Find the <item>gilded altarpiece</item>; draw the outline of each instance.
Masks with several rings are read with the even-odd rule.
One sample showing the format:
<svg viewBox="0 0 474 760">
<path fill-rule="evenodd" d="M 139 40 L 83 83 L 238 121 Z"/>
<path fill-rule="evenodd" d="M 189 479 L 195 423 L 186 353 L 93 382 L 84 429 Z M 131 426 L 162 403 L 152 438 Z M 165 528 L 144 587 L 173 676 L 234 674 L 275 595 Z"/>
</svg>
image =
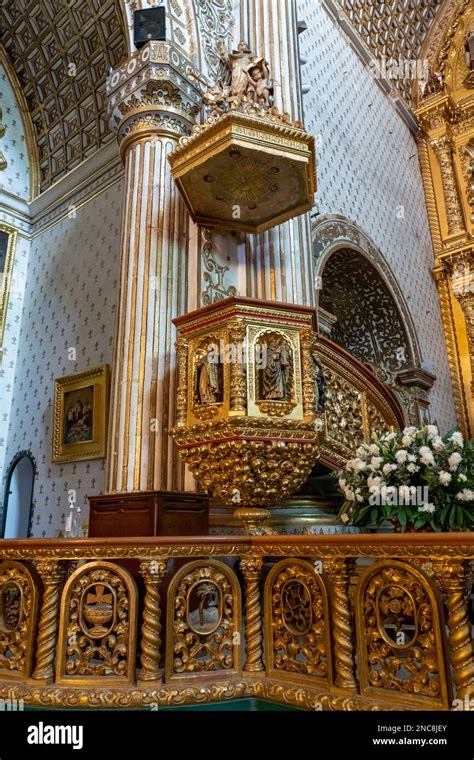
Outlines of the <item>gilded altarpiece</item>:
<svg viewBox="0 0 474 760">
<path fill-rule="evenodd" d="M 421 129 L 419 140 L 419 153 L 435 255 L 434 271 L 439 293 L 459 427 L 468 436 L 473 434 L 474 426 L 474 216 L 473 212 L 474 158 L 474 13 L 472 5 L 462 0 L 451 4 L 427 38 L 421 57 L 428 60 L 430 68 L 429 80 L 413 90 L 415 110 Z"/>
</svg>

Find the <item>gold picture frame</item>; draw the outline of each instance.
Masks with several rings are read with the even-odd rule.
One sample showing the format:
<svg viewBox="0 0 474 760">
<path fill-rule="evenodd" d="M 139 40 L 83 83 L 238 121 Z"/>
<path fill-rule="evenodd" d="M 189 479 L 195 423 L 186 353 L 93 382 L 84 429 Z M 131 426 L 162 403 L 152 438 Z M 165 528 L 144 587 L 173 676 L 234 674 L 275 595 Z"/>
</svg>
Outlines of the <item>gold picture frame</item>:
<svg viewBox="0 0 474 760">
<path fill-rule="evenodd" d="M 1 358 L 7 312 L 11 283 L 14 259 L 16 245 L 17 231 L 13 228 L 0 222 L 0 356 Z"/>
<path fill-rule="evenodd" d="M 109 395 L 110 369 L 106 363 L 95 368 L 77 372 L 55 380 L 54 396 L 52 462 L 67 462 L 105 458 L 106 454 Z"/>
</svg>

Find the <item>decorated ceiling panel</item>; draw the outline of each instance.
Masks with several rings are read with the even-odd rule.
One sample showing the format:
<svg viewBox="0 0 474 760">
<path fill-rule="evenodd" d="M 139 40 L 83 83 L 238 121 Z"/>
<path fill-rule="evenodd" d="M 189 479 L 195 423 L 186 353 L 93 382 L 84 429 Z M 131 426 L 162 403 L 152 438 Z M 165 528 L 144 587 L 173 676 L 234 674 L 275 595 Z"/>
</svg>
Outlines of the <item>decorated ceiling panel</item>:
<svg viewBox="0 0 474 760">
<path fill-rule="evenodd" d="M 404 64 L 409 61 L 416 61 L 424 41 L 442 4 L 442 0 L 375 0 L 338 0 L 339 4 L 349 18 L 353 26 L 376 58 L 380 61 L 396 62 L 397 66 L 389 66 L 390 73 L 400 70 L 409 71 L 409 67 L 404 68 Z M 407 101 L 411 102 L 412 78 L 393 77 L 393 85 Z"/>
<path fill-rule="evenodd" d="M 14 69 L 27 101 L 37 138 L 40 168 L 40 190 L 46 188 L 95 152 L 99 146 L 111 139 L 105 119 L 105 79 L 110 66 L 114 66 L 127 55 L 125 34 L 118 0 L 11 0 L 0 7 L 1 42 Z"/>
</svg>

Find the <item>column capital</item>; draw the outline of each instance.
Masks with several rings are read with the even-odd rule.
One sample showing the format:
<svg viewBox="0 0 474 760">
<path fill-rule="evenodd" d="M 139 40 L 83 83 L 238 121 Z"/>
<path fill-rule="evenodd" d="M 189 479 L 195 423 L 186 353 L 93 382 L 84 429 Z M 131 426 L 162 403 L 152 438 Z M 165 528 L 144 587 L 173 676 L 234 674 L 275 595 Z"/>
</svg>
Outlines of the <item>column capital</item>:
<svg viewBox="0 0 474 760">
<path fill-rule="evenodd" d="M 107 112 L 110 128 L 116 132 L 122 157 L 127 146 L 143 136 L 152 134 L 177 139 L 190 134 L 202 104 L 202 95 L 193 76 L 194 71 L 188 59 L 170 43 L 152 41 L 145 45 L 108 75 L 106 89 L 108 101 Z"/>
</svg>

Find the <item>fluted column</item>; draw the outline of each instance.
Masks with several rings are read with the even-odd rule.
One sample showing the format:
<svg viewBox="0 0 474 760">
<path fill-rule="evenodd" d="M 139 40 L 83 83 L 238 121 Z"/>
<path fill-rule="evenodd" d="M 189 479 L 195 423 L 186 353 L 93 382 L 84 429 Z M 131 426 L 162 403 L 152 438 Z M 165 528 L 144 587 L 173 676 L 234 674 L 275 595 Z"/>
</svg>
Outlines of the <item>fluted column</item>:
<svg viewBox="0 0 474 760">
<path fill-rule="evenodd" d="M 246 242 L 247 296 L 293 303 L 312 305 L 315 301 L 315 295 L 309 214 L 305 214 L 259 235 L 248 235 Z M 294 0 L 245 0 L 242 5 L 240 36 L 247 41 L 255 54 L 263 56 L 268 60 L 274 84 L 275 105 L 296 120 L 302 120 L 302 101 L 297 33 L 296 4 Z"/>
<path fill-rule="evenodd" d="M 191 131 L 200 102 L 199 94 L 187 76 L 188 61 L 169 43 L 150 42 L 109 76 L 107 84 L 110 124 L 116 130 L 125 167 L 125 178 L 121 249 L 121 270 L 111 408 L 110 440 L 107 484 L 109 492 L 126 492 L 146 490 L 171 490 L 182 487 L 182 467 L 174 460 L 172 444 L 166 431 L 175 423 L 175 334 L 171 319 L 186 311 L 188 214 L 171 177 L 167 157 L 182 136 Z"/>
</svg>

